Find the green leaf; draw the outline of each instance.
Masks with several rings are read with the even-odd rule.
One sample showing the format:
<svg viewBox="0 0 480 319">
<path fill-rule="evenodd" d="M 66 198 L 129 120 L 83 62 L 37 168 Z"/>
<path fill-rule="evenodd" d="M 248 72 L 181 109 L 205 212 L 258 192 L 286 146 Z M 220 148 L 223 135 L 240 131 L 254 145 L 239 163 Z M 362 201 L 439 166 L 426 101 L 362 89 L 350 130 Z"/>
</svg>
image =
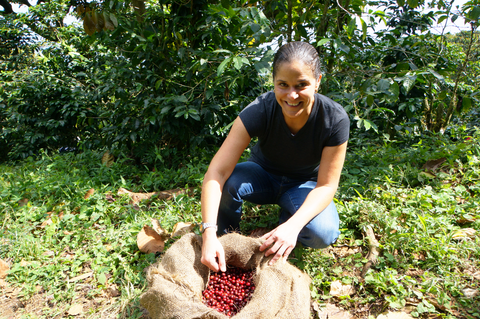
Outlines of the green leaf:
<svg viewBox="0 0 480 319">
<path fill-rule="evenodd" d="M 347 29 L 347 33 L 350 38 L 352 37 L 356 28 L 356 21 L 355 19 L 351 19 L 351 20 L 348 25 Z"/>
<path fill-rule="evenodd" d="M 463 97 L 462 104 L 462 108 L 463 110 L 467 110 L 471 108 L 472 102 L 471 98 L 467 97 Z"/>
<path fill-rule="evenodd" d="M 348 54 L 350 51 L 350 47 L 344 44 L 340 45 L 339 49 L 344 52 Z"/>
<path fill-rule="evenodd" d="M 297 28 L 301 36 L 306 39 L 308 38 L 308 35 L 306 30 L 304 26 L 300 24 L 299 25 L 298 23 Z"/>
<path fill-rule="evenodd" d="M 360 19 L 362 26 L 362 40 L 364 41 L 366 39 L 367 35 L 367 25 L 363 19 L 361 17 Z"/>
<path fill-rule="evenodd" d="M 317 42 L 316 46 L 318 47 L 323 45 L 331 41 L 331 39 L 327 38 L 323 38 L 325 39 L 322 39 L 318 41 Z"/>
<path fill-rule="evenodd" d="M 409 92 L 412 88 L 414 85 L 416 81 L 417 77 L 416 75 L 410 76 L 408 75 L 404 77 L 403 82 L 403 87 L 405 88 L 406 92 Z"/>
<path fill-rule="evenodd" d="M 215 50 L 211 53 L 221 53 L 232 54 L 232 52 L 228 50 L 224 49 L 219 49 Z"/>
<path fill-rule="evenodd" d="M 215 89 L 212 88 L 208 89 L 205 93 L 205 98 L 208 99 L 213 95 L 214 91 L 214 90 Z"/>
<path fill-rule="evenodd" d="M 268 73 L 269 69 L 270 66 L 269 66 L 268 62 L 262 61 L 260 62 L 258 62 L 254 63 L 254 66 L 257 72 L 261 74 Z"/>
<path fill-rule="evenodd" d="M 475 6 L 468 14 L 468 18 L 472 20 L 477 20 L 480 16 L 480 6 Z"/>
<path fill-rule="evenodd" d="M 390 81 L 385 79 L 380 79 L 377 84 L 377 90 L 382 92 L 387 91 L 390 87 Z"/>
<path fill-rule="evenodd" d="M 372 106 L 374 102 L 374 97 L 372 95 L 368 95 L 367 98 L 367 104 L 368 106 Z"/>
<path fill-rule="evenodd" d="M 173 100 L 176 102 L 182 103 L 186 103 L 188 102 L 188 98 L 184 95 L 179 95 L 181 96 L 177 96 L 173 97 Z"/>
<path fill-rule="evenodd" d="M 395 80 L 392 85 L 390 87 L 390 92 L 393 93 L 398 99 L 398 97 L 400 93 L 400 89 L 398 84 Z"/>
<path fill-rule="evenodd" d="M 432 69 L 428 69 L 428 72 L 435 76 L 437 79 L 443 82 L 445 82 L 445 81 L 444 77 Z"/>
<path fill-rule="evenodd" d="M 417 8 L 419 4 L 418 1 L 419 0 L 407 0 L 408 5 L 412 8 Z"/>
<path fill-rule="evenodd" d="M 175 118 L 181 117 L 182 116 L 186 114 L 186 112 L 184 111 L 180 111 L 182 112 L 179 112 L 175 114 Z M 189 115 L 186 115 L 186 119 L 188 116 Z"/>
<path fill-rule="evenodd" d="M 401 7 L 403 7 L 405 4 L 405 0 L 397 0 L 397 4 Z"/>
<path fill-rule="evenodd" d="M 237 70 L 240 70 L 243 64 L 241 58 L 237 57 L 236 57 L 233 58 L 234 66 Z"/>
<path fill-rule="evenodd" d="M 118 27 L 118 21 L 116 17 L 113 13 L 110 13 L 109 17 L 111 21 L 115 27 Z"/>
<path fill-rule="evenodd" d="M 166 106 L 162 108 L 161 113 L 162 114 L 164 114 L 170 111 L 171 110 L 171 106 Z"/>
<path fill-rule="evenodd" d="M 226 8 L 227 9 L 231 7 L 230 2 L 227 0 L 221 0 L 221 3 L 222 7 Z"/>
<path fill-rule="evenodd" d="M 251 30 L 255 33 L 259 31 L 261 28 L 261 26 L 255 23 L 254 23 L 250 24 L 250 26 Z"/>
<path fill-rule="evenodd" d="M 228 58 L 227 58 L 223 61 L 222 62 L 217 69 L 217 76 L 221 76 L 219 75 L 223 74 L 224 70 L 226 66 L 231 60 L 232 58 L 230 57 Z"/>
<path fill-rule="evenodd" d="M 158 90 L 163 81 L 161 80 L 163 79 L 160 79 L 156 81 L 155 85 L 155 89 Z"/>
<path fill-rule="evenodd" d="M 438 19 L 437 24 L 441 24 L 442 22 L 448 18 L 448 17 L 449 16 L 445 15 L 443 16 L 442 16 Z"/>
<path fill-rule="evenodd" d="M 106 275 L 104 273 L 100 273 L 97 277 L 98 282 L 103 285 L 105 285 L 107 281 Z"/>
<path fill-rule="evenodd" d="M 363 123 L 364 125 L 366 130 L 369 130 L 371 127 L 377 134 L 378 132 L 378 128 L 372 121 L 365 119 L 364 118 Z"/>
</svg>

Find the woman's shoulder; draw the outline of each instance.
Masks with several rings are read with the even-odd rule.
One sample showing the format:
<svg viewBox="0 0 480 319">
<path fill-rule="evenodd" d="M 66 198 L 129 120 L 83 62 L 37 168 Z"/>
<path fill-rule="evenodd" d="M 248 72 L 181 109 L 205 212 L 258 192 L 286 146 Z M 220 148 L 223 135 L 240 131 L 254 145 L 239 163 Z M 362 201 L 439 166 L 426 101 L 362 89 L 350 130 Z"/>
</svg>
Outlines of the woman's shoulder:
<svg viewBox="0 0 480 319">
<path fill-rule="evenodd" d="M 243 113 L 253 109 L 258 111 L 259 109 L 262 110 L 267 110 L 271 109 L 275 106 L 275 102 L 276 100 L 275 95 L 273 91 L 269 91 L 269 92 L 264 93 L 259 96 L 253 101 L 246 106 L 243 110 Z"/>
<path fill-rule="evenodd" d="M 336 112 L 341 113 L 346 115 L 346 111 L 345 111 L 344 107 L 337 102 L 330 98 L 324 95 L 319 93 L 315 93 L 315 101 L 317 105 L 325 111 Z"/>
</svg>

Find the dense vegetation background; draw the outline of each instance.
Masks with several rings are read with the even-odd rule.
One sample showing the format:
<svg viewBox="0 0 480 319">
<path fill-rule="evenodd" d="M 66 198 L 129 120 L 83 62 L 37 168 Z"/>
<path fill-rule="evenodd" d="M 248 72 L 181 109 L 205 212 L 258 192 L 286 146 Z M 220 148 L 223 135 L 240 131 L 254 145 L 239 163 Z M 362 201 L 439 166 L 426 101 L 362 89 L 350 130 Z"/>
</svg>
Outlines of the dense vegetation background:
<svg viewBox="0 0 480 319">
<path fill-rule="evenodd" d="M 275 49 L 285 41 L 298 40 L 308 41 L 316 46 L 323 60 L 325 75 L 320 91 L 343 105 L 350 115 L 356 135 L 366 131 L 394 138 L 398 133 L 408 131 L 415 134 L 444 131 L 455 116 L 465 113 L 477 104 L 480 73 L 478 29 L 480 8 L 476 0 L 467 2 L 460 8 L 453 7 L 453 2 L 437 1 L 308 1 L 240 1 L 234 2 L 218 1 L 39 1 L 24 13 L 10 12 L 8 4 L 29 2 L 2 0 L 4 10 L 0 22 L 2 40 L 0 78 L 0 147 L 2 160 L 25 158 L 38 152 L 66 147 L 81 149 L 107 149 L 116 155 L 122 154 L 148 166 L 177 165 L 175 153 L 191 154 L 193 149 L 218 145 L 235 115 L 257 95 L 270 89 L 269 81 L 270 63 Z M 465 30 L 454 35 L 431 33 L 432 24 L 445 24 L 463 18 Z M 78 19 L 81 24 L 65 24 L 67 14 Z"/>
<path fill-rule="evenodd" d="M 199 187 L 209 161 L 219 146 L 237 113 L 258 95 L 270 89 L 270 64 L 277 46 L 291 40 L 308 41 L 317 47 L 324 64 L 321 92 L 345 106 L 352 123 L 348 154 L 336 203 L 342 218 L 342 235 L 334 247 L 326 251 L 307 250 L 302 266 L 312 279 L 312 299 L 321 305 L 332 304 L 348 310 L 356 317 L 376 316 L 387 310 L 403 310 L 416 317 L 479 318 L 480 242 L 476 231 L 480 230 L 479 195 L 480 157 L 478 119 L 480 76 L 480 2 L 471 0 L 458 7 L 447 1 L 363 1 L 359 0 L 317 1 L 118 1 L 54 1 L 0 0 L 0 168 L 0 259 L 10 264 L 7 278 L 0 285 L 8 300 L 19 300 L 25 307 L 14 310 L 15 316 L 50 318 L 68 316 L 137 318 L 145 316 L 137 299 L 146 286 L 143 269 L 161 255 L 139 253 L 134 236 L 155 217 L 169 230 L 176 222 L 199 222 Z M 196 187 L 194 195 L 136 203 L 118 193 L 120 187 L 143 193 L 177 188 Z M 250 206 L 243 226 L 246 233 L 256 227 L 271 225 L 276 208 Z M 463 21 L 461 33 L 432 32 L 431 26 Z M 29 300 L 44 308 L 28 311 Z M 331 289 L 339 283 L 347 290 L 340 293 Z M 369 264 L 373 246 L 377 261 Z M 80 303 L 83 309 L 79 314 L 71 310 Z M 74 17 L 79 23 L 65 23 Z"/>
</svg>

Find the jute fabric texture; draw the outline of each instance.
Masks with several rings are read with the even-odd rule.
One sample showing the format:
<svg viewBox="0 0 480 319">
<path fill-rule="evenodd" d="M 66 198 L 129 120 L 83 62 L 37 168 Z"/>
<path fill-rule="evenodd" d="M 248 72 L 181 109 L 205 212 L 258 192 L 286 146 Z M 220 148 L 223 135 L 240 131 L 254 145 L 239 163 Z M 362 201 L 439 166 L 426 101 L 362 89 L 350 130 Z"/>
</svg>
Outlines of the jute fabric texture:
<svg viewBox="0 0 480 319">
<path fill-rule="evenodd" d="M 227 266 L 233 266 L 255 271 L 254 281 L 256 288 L 249 303 L 238 313 L 230 318 L 241 319 L 301 319 L 310 317 L 310 278 L 303 272 L 288 262 L 278 261 L 273 265 L 267 265 L 272 256 L 265 257 L 263 252 L 258 251 L 262 241 L 257 238 L 251 238 L 235 233 L 230 233 L 219 238 L 225 250 Z M 140 303 L 148 312 L 152 319 L 222 319 L 229 318 L 215 310 L 206 306 L 202 301 L 202 291 L 206 288 L 210 275 L 210 269 L 201 263 L 201 257 L 202 237 L 191 233 L 182 237 L 169 248 L 159 262 L 148 267 L 147 272 L 148 290 L 141 295 Z"/>
</svg>

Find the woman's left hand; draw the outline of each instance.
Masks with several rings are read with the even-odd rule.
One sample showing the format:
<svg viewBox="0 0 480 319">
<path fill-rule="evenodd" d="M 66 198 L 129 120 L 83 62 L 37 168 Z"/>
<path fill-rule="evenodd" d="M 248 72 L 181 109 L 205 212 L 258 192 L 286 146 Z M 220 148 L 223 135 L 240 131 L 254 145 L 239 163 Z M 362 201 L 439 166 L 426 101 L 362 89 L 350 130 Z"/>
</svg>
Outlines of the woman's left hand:
<svg viewBox="0 0 480 319">
<path fill-rule="evenodd" d="M 289 226 L 287 222 L 280 225 L 274 229 L 263 236 L 261 238 L 265 240 L 259 249 L 263 251 L 269 248 L 265 253 L 265 257 L 274 254 L 276 255 L 269 261 L 269 265 L 273 265 L 276 261 L 283 257 L 286 260 L 296 245 L 299 232 L 293 228 Z"/>
</svg>

